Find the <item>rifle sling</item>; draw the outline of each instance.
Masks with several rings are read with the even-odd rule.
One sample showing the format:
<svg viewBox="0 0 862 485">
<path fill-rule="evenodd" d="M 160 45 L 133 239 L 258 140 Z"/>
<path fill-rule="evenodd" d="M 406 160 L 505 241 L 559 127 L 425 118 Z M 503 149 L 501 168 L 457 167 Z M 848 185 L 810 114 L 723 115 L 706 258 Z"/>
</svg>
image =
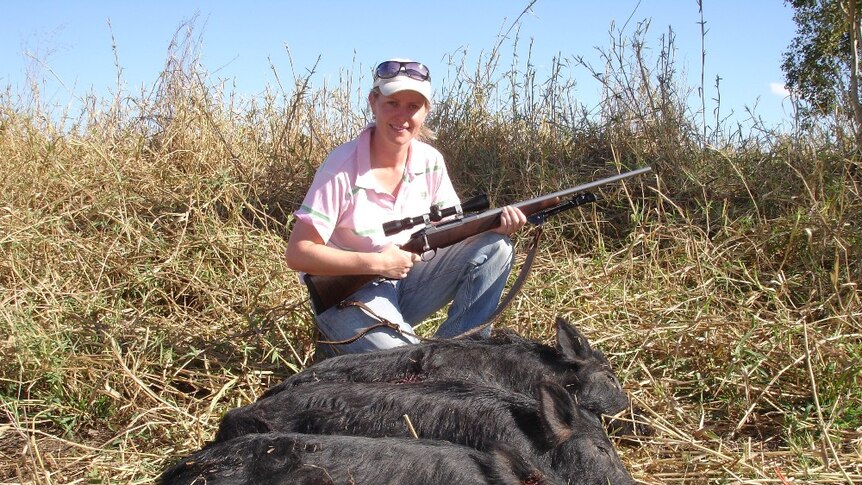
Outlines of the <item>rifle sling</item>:
<svg viewBox="0 0 862 485">
<path fill-rule="evenodd" d="M 494 311 L 484 323 L 451 338 L 460 339 L 479 333 L 496 322 L 520 291 L 531 270 L 542 233 L 543 226 L 539 225 L 534 227 L 534 235 L 529 247 L 526 258 L 513 285 Z M 347 339 L 334 341 L 330 340 L 318 340 L 318 344 L 335 345 L 345 345 L 356 341 L 369 332 L 378 328 L 388 328 L 402 335 L 413 337 L 423 341 L 435 341 L 440 339 L 421 337 L 412 332 L 406 331 L 396 324 L 376 314 L 373 310 L 363 303 L 355 300 L 346 300 L 338 304 L 339 308 L 353 306 L 358 308 L 379 322 L 359 330 L 355 335 Z"/>
<path fill-rule="evenodd" d="M 527 255 L 516 279 L 506 295 L 501 301 L 495 310 L 484 323 L 460 334 L 451 338 L 458 339 L 479 333 L 496 322 L 511 303 L 520 291 L 530 272 L 537 252 L 539 242 L 542 234 L 543 226 L 539 225 L 534 227 L 534 233 L 533 238 L 528 249 Z"/>
</svg>

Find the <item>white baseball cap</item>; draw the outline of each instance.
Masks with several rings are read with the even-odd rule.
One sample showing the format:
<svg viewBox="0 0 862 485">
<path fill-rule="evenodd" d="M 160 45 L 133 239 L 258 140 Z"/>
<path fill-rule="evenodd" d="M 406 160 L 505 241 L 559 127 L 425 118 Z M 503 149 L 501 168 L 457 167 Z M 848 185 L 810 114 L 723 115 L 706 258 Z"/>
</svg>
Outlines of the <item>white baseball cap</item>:
<svg viewBox="0 0 862 485">
<path fill-rule="evenodd" d="M 390 59 L 379 64 L 374 72 L 374 87 L 379 89 L 383 95 L 388 96 L 398 92 L 408 90 L 418 92 L 431 104 L 431 93 L 430 72 L 424 64 L 407 59 Z"/>
</svg>

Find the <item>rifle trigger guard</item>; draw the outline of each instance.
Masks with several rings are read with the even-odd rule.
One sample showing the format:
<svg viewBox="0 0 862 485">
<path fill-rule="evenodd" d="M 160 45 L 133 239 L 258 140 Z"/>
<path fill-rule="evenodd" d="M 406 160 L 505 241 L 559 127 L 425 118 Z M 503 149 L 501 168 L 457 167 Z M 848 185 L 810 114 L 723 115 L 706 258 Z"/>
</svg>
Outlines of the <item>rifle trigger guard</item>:
<svg viewBox="0 0 862 485">
<path fill-rule="evenodd" d="M 421 261 L 426 262 L 431 261 L 436 255 L 436 249 L 431 250 L 430 249 L 423 251 L 424 252 L 420 255 Z"/>
</svg>

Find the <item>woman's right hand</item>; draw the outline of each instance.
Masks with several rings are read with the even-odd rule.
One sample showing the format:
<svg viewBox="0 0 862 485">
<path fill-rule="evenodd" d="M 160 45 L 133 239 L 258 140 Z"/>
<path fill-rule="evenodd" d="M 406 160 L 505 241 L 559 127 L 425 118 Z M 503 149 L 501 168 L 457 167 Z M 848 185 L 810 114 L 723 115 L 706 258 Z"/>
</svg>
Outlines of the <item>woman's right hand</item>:
<svg viewBox="0 0 862 485">
<path fill-rule="evenodd" d="M 421 260 L 420 256 L 411 252 L 402 250 L 397 245 L 391 245 L 386 247 L 379 253 L 381 268 L 380 275 L 391 279 L 402 279 L 406 277 L 408 273 L 415 263 Z"/>
<path fill-rule="evenodd" d="M 342 275 L 374 274 L 393 279 L 403 279 L 417 261 L 421 260 L 420 256 L 401 249 L 395 245 L 388 245 L 379 252 L 366 253 L 346 251 L 326 246 L 313 226 L 302 221 L 297 221 L 291 233 L 285 253 L 286 261 L 289 267 L 294 270 L 317 275 L 337 276 Z"/>
</svg>

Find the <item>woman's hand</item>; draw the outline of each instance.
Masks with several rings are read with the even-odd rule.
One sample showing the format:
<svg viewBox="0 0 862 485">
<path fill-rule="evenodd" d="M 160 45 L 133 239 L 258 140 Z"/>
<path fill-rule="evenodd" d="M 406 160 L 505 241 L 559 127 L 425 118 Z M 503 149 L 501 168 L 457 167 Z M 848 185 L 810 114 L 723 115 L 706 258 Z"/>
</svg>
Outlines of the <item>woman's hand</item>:
<svg viewBox="0 0 862 485">
<path fill-rule="evenodd" d="M 291 269 L 316 275 L 325 275 L 329 276 L 374 274 L 393 279 L 405 278 L 415 262 L 421 261 L 421 256 L 402 250 L 396 245 L 388 245 L 382 251 L 369 253 L 348 251 L 326 246 L 314 227 L 302 221 L 296 221 L 290 235 L 285 254 L 286 262 Z"/>
<path fill-rule="evenodd" d="M 408 273 L 415 263 L 421 260 L 420 256 L 409 251 L 405 251 L 394 245 L 390 245 L 385 248 L 379 253 L 381 266 L 378 274 L 387 278 L 394 279 L 402 279 L 406 277 Z"/>
<path fill-rule="evenodd" d="M 520 209 L 512 206 L 504 206 L 502 210 L 500 218 L 500 226 L 493 230 L 495 232 L 509 236 L 521 229 L 526 224 L 527 219 Z"/>
</svg>

